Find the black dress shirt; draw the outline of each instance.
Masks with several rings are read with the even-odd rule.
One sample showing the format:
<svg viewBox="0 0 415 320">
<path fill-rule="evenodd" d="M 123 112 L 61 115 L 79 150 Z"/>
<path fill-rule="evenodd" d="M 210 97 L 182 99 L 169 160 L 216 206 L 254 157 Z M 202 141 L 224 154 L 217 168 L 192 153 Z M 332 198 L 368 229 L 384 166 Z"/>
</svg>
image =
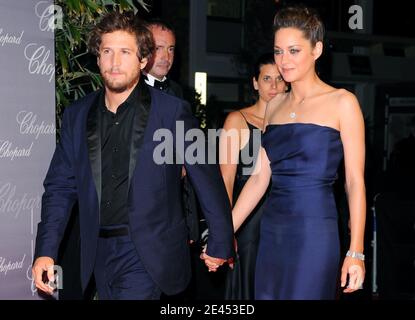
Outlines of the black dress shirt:
<svg viewBox="0 0 415 320">
<path fill-rule="evenodd" d="M 99 100 L 99 107 L 101 111 L 101 156 L 102 178 L 102 191 L 101 206 L 100 225 L 103 226 L 123 224 L 128 224 L 128 190 L 129 170 L 130 150 L 132 130 L 135 112 L 135 109 L 139 107 L 139 101 L 138 92 L 139 85 L 136 86 L 126 101 L 121 104 L 115 113 L 108 110 L 105 105 L 105 93 L 103 92 Z"/>
</svg>

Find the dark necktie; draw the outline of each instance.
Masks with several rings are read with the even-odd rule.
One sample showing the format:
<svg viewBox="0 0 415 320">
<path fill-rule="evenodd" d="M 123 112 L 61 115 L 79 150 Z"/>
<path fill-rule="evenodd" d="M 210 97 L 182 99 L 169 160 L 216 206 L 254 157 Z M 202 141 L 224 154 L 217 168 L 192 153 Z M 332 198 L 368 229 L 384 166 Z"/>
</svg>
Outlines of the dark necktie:
<svg viewBox="0 0 415 320">
<path fill-rule="evenodd" d="M 165 81 L 160 81 L 155 79 L 154 82 L 154 88 L 156 88 L 163 91 L 167 90 L 168 86 L 168 82 L 167 78 Z"/>
</svg>

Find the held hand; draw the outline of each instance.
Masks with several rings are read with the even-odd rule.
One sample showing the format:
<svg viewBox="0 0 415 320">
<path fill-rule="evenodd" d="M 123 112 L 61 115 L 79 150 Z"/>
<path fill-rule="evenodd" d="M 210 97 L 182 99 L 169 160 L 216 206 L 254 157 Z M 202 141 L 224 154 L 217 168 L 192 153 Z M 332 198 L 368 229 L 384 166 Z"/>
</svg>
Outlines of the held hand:
<svg viewBox="0 0 415 320">
<path fill-rule="evenodd" d="M 38 257 L 35 261 L 32 267 L 32 276 L 34 280 L 36 287 L 40 290 L 50 295 L 53 295 L 54 289 L 47 283 L 54 282 L 54 260 L 49 257 Z M 46 284 L 43 280 L 43 276 L 46 272 Z"/>
<path fill-rule="evenodd" d="M 347 288 L 344 289 L 343 292 L 350 293 L 363 288 L 362 285 L 364 280 L 365 274 L 365 268 L 364 261 L 354 258 L 350 257 L 346 257 L 343 264 L 342 268 L 341 279 L 341 286 L 345 288 L 347 281 L 348 276 L 348 283 Z"/>
<path fill-rule="evenodd" d="M 205 264 L 208 268 L 209 272 L 216 272 L 219 267 L 223 265 L 226 261 L 225 259 L 212 257 L 206 254 L 206 252 L 207 246 L 205 246 L 200 256 L 201 259 L 204 260 Z"/>
<path fill-rule="evenodd" d="M 205 253 L 202 253 L 200 256 L 201 259 L 204 260 L 205 264 L 208 268 L 209 272 L 216 272 L 219 267 L 223 265 L 226 261 L 226 260 L 219 258 L 215 258 L 210 256 Z"/>
</svg>

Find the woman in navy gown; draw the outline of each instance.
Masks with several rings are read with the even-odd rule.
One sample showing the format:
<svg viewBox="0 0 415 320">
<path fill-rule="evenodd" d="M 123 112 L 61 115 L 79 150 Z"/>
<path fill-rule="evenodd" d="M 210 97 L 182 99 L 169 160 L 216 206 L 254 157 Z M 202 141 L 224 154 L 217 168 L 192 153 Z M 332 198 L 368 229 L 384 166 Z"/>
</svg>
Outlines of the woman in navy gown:
<svg viewBox="0 0 415 320">
<path fill-rule="evenodd" d="M 334 299 L 339 276 L 341 285 L 346 293 L 360 289 L 363 282 L 365 273 L 363 249 L 366 207 L 364 177 L 364 162 L 365 154 L 363 117 L 356 97 L 348 91 L 332 87 L 320 80 L 315 71 L 315 63 L 322 53 L 323 47 L 324 28 L 321 20 L 315 12 L 305 7 L 287 7 L 276 14 L 274 21 L 274 57 L 279 70 L 285 81 L 291 84 L 291 92 L 279 94 L 268 103 L 264 121 L 264 130 L 257 168 L 259 173 L 251 176 L 241 193 L 233 209 L 234 229 L 238 230 L 265 192 L 271 177 L 272 186 L 262 214 L 255 280 L 255 299 Z M 349 201 L 351 241 L 339 275 L 340 252 L 336 206 L 332 191 L 332 185 L 336 178 L 337 170 L 343 158 L 346 172 L 345 186 Z"/>
<path fill-rule="evenodd" d="M 230 113 L 226 118 L 220 140 L 220 168 L 231 204 L 235 203 L 243 187 L 254 170 L 254 162 L 256 161 L 261 141 L 261 133 L 266 106 L 269 101 L 279 93 L 286 91 L 287 87 L 276 66 L 273 53 L 268 53 L 260 56 L 256 62 L 252 79 L 254 88 L 258 94 L 258 98 L 254 104 L 245 108 Z M 244 222 L 236 234 L 237 246 L 237 257 L 233 270 L 228 270 L 225 289 L 225 300 L 247 300 L 254 299 L 254 288 L 255 268 L 259 238 L 259 229 L 262 212 L 262 204 L 265 199 L 264 195 L 248 218 Z"/>
</svg>

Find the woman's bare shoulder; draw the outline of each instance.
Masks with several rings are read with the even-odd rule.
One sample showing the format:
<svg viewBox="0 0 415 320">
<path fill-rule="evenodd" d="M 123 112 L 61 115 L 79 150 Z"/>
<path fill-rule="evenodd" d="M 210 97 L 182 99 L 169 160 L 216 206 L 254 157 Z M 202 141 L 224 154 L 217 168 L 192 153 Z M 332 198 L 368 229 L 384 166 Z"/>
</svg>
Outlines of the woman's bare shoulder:
<svg viewBox="0 0 415 320">
<path fill-rule="evenodd" d="M 354 93 L 351 92 L 345 89 L 341 88 L 342 89 L 336 89 L 335 95 L 336 103 L 340 111 L 344 110 L 342 109 L 347 109 L 359 107 L 359 103 Z"/>
<path fill-rule="evenodd" d="M 244 127 L 245 125 L 245 121 L 243 116 L 240 111 L 232 111 L 227 115 L 225 120 L 224 127 L 225 128 L 229 129 L 230 128 L 234 128 L 239 129 Z"/>
</svg>

